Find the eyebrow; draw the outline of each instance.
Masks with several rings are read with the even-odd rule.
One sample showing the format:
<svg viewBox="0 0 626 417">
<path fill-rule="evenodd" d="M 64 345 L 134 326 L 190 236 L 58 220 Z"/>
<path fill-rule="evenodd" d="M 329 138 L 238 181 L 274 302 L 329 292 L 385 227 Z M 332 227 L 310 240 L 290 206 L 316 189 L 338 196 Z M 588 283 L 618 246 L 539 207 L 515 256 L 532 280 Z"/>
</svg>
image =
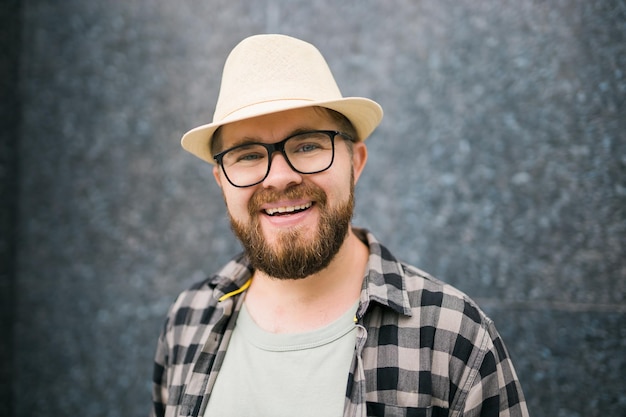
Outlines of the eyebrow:
<svg viewBox="0 0 626 417">
<path fill-rule="evenodd" d="M 252 144 L 259 143 L 267 143 L 262 141 L 261 141 L 259 137 L 250 137 L 246 136 L 239 139 L 234 142 L 229 146 L 224 148 L 224 150 L 231 149 L 239 146 Z M 316 129 L 305 127 L 301 127 L 293 130 L 287 135 L 281 139 L 275 142 L 270 143 L 277 143 L 285 139 L 298 134 L 311 131 L 318 130 L 320 129 Z"/>
</svg>

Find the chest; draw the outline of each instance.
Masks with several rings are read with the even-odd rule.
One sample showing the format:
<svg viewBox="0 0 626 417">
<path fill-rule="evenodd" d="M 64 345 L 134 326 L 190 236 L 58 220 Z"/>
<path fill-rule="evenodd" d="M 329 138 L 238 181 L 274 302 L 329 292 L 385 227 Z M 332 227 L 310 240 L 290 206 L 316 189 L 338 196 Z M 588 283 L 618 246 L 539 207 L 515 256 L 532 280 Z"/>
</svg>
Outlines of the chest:
<svg viewBox="0 0 626 417">
<path fill-rule="evenodd" d="M 244 308 L 238 319 L 210 396 L 204 416 L 240 416 L 245 415 L 290 416 L 338 416 L 343 414 L 346 387 L 356 339 L 356 328 L 352 319 L 352 311 L 328 326 L 312 331 L 293 334 L 276 334 L 265 332 L 253 323 Z"/>
</svg>

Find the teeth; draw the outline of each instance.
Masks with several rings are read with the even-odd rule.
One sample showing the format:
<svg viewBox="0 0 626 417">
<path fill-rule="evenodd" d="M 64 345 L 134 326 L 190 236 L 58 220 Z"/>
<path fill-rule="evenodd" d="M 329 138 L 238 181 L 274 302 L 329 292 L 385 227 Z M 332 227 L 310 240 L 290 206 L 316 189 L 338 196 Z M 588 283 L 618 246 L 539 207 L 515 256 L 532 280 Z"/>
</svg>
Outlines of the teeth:
<svg viewBox="0 0 626 417">
<path fill-rule="evenodd" d="M 302 205 L 294 206 L 279 207 L 275 208 L 267 209 L 264 211 L 269 215 L 281 214 L 288 213 L 292 213 L 296 211 L 304 210 L 310 208 L 312 204 L 310 202 Z"/>
</svg>

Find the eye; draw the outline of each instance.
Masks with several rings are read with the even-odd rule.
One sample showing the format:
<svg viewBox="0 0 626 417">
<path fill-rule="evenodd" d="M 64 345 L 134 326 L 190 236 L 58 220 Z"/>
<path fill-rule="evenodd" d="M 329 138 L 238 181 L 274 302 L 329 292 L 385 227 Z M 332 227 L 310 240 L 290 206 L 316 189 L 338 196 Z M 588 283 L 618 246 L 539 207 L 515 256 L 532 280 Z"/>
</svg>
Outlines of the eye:
<svg viewBox="0 0 626 417">
<path fill-rule="evenodd" d="M 313 152 L 322 148 L 322 147 L 319 143 L 313 142 L 306 142 L 308 143 L 303 143 L 299 145 L 295 151 L 297 152 L 306 153 Z"/>
<path fill-rule="evenodd" d="M 307 132 L 290 138 L 285 147 L 288 153 L 294 155 L 310 155 L 332 149 L 331 139 L 327 135 L 317 132 Z"/>
<path fill-rule="evenodd" d="M 233 149 L 226 153 L 223 159 L 224 163 L 230 166 L 235 164 L 244 165 L 253 165 L 263 160 L 267 157 L 267 153 L 264 147 L 256 145 L 244 146 Z"/>
<path fill-rule="evenodd" d="M 255 161 L 263 158 L 264 156 L 261 154 L 257 152 L 247 152 L 241 154 L 237 156 L 237 162 L 248 161 Z"/>
</svg>

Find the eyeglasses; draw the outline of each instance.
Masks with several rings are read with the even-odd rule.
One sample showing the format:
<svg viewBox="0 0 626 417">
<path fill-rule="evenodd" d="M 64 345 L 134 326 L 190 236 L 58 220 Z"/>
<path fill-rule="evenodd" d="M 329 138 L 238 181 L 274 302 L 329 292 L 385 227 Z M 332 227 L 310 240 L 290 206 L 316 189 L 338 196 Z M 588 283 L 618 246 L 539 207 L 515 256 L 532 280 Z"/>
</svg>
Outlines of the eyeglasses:
<svg viewBox="0 0 626 417">
<path fill-rule="evenodd" d="M 270 172 L 273 153 L 278 151 L 282 154 L 289 165 L 293 170 L 301 174 L 313 174 L 325 171 L 333 164 L 335 147 L 334 142 L 336 136 L 342 137 L 346 140 L 353 141 L 351 137 L 339 131 L 323 130 L 316 130 L 297 133 L 290 136 L 279 142 L 271 144 L 261 143 L 248 143 L 236 146 L 214 155 L 214 159 L 221 167 L 228 181 L 234 186 L 240 188 L 253 186 L 263 182 Z"/>
</svg>

